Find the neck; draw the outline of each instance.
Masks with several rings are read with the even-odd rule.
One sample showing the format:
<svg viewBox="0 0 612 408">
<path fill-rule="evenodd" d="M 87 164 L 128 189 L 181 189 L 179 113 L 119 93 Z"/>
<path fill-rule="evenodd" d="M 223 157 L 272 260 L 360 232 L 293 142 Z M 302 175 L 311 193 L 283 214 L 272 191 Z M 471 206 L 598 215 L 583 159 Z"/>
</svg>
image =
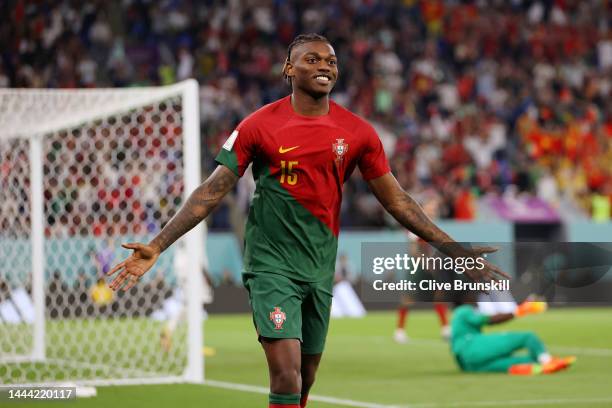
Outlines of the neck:
<svg viewBox="0 0 612 408">
<path fill-rule="evenodd" d="M 296 113 L 305 116 L 320 116 L 328 114 L 329 110 L 329 95 L 325 95 L 315 99 L 313 96 L 294 90 L 291 96 L 291 103 L 293 108 Z"/>
</svg>

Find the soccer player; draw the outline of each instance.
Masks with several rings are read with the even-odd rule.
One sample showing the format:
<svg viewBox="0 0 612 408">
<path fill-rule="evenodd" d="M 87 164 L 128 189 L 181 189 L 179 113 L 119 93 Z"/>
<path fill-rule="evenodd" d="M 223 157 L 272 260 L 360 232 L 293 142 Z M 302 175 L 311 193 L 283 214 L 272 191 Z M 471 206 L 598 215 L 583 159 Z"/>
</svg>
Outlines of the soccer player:
<svg viewBox="0 0 612 408">
<path fill-rule="evenodd" d="M 409 294 L 403 294 L 400 299 L 400 304 L 397 310 L 397 317 L 396 329 L 393 336 L 394 340 L 399 344 L 403 344 L 407 342 L 409 338 L 406 333 L 406 321 L 410 310 L 410 306 L 414 303 L 414 299 Z M 440 330 L 442 338 L 448 341 L 450 337 L 450 327 L 448 324 L 448 308 L 446 302 L 446 292 L 441 290 L 436 290 L 433 297 L 434 308 L 439 319 L 441 329 Z M 417 257 L 424 253 L 431 257 L 432 250 L 429 244 L 420 238 L 416 238 L 415 241 L 410 243 L 412 255 Z M 423 210 L 426 215 L 432 219 L 436 219 L 438 212 L 439 202 L 436 197 L 430 197 L 423 202 Z M 438 281 L 447 281 L 449 273 L 442 271 L 430 271 Z M 426 272 L 422 271 L 418 271 L 415 275 L 411 275 L 411 278 L 417 281 L 424 279 Z"/>
<path fill-rule="evenodd" d="M 459 366 L 463 371 L 472 372 L 501 372 L 517 375 L 551 374 L 567 368 L 575 361 L 575 357 L 568 357 L 560 358 L 551 356 L 538 336 L 531 332 L 509 332 L 489 334 L 482 334 L 482 326 L 498 324 L 526 315 L 543 312 L 546 308 L 545 302 L 527 301 L 518 306 L 513 313 L 502 313 L 489 316 L 479 313 L 476 307 L 476 292 L 468 292 L 463 295 L 462 305 L 456 308 L 452 316 L 451 349 Z M 516 352 L 527 349 L 528 355 L 517 355 Z"/>
<path fill-rule="evenodd" d="M 96 252 L 92 252 L 92 256 L 98 270 L 97 278 L 102 278 L 109 272 L 111 268 L 113 263 L 115 247 L 114 240 L 111 238 L 107 238 L 104 242 L 102 247 Z"/>
<path fill-rule="evenodd" d="M 380 141 L 375 131 L 367 122 L 330 100 L 329 96 L 338 78 L 338 61 L 332 46 L 325 37 L 315 34 L 300 35 L 289 45 L 283 73 L 291 88 L 292 94 L 263 107 L 243 120 L 226 141 L 216 159 L 218 167 L 190 196 L 178 212 L 149 244 L 131 243 L 122 246 L 134 251 L 130 257 L 116 266 L 109 274 L 119 273 L 110 286 L 114 289 L 130 289 L 172 243 L 208 216 L 235 184 L 251 162 L 256 188 L 246 225 L 243 281 L 248 291 L 255 327 L 268 363 L 270 382 L 269 406 L 277 408 L 304 407 L 321 358 L 328 328 L 339 226 L 340 207 L 343 184 L 357 167 L 384 208 L 404 226 L 425 240 L 439 246 L 453 241 L 424 214 L 420 207 L 400 186 L 391 173 Z M 455 256 L 480 256 L 491 248 L 467 250 L 457 245 L 445 248 Z M 483 270 L 468 271 L 471 277 L 488 279 L 503 273 L 488 263 Z"/>
<path fill-rule="evenodd" d="M 415 302 L 412 296 L 407 294 L 403 294 L 400 299 L 400 303 L 397 310 L 397 316 L 396 327 L 393 337 L 395 341 L 400 344 L 404 344 L 408 342 L 409 338 L 405 328 L 408 315 L 410 311 L 410 306 Z M 434 292 L 433 299 L 434 310 L 438 316 L 440 325 L 440 332 L 443 339 L 449 341 L 451 330 L 448 321 L 447 292 L 439 289 Z M 418 241 L 412 243 L 414 247 L 413 256 L 419 256 L 420 254 L 427 253 L 431 249 L 428 244 L 419 239 Z M 437 281 L 449 281 L 449 276 L 454 273 L 451 271 L 434 271 L 430 273 L 435 277 Z M 417 282 L 428 277 L 428 272 L 419 271 L 410 277 Z"/>
</svg>

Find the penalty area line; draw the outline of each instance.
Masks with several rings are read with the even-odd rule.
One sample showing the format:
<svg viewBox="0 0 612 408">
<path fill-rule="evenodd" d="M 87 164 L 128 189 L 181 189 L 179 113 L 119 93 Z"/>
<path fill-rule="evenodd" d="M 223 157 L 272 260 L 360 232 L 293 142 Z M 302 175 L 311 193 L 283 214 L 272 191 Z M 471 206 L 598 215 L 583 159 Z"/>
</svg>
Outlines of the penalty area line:
<svg viewBox="0 0 612 408">
<path fill-rule="evenodd" d="M 309 395 L 308 400 L 327 403 L 342 406 L 364 408 L 397 408 L 397 405 L 385 405 L 374 403 L 358 401 L 318 395 Z M 263 394 L 268 395 L 269 393 L 269 389 L 265 387 L 220 381 L 212 380 L 205 380 L 202 385 L 232 390 Z"/>
</svg>

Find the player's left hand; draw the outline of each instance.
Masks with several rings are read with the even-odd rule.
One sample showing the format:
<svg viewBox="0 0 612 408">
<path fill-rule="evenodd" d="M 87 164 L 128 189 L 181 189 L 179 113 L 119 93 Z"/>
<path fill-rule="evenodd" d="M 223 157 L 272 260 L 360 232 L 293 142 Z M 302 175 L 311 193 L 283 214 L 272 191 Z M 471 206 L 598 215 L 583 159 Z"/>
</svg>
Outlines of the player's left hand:
<svg viewBox="0 0 612 408">
<path fill-rule="evenodd" d="M 544 301 L 525 301 L 517 307 L 514 313 L 515 317 L 521 317 L 525 316 L 529 314 L 536 314 L 541 313 L 547 310 L 547 303 Z"/>
<path fill-rule="evenodd" d="M 497 251 L 497 248 L 491 247 L 475 247 L 466 250 L 469 252 L 466 256 L 475 259 L 482 258 L 482 264 L 485 266 L 481 269 L 476 267 L 466 270 L 465 273 L 468 277 L 475 281 L 485 281 L 498 280 L 503 278 L 510 279 L 510 276 L 497 267 L 486 260 L 486 254 L 492 253 Z"/>
</svg>

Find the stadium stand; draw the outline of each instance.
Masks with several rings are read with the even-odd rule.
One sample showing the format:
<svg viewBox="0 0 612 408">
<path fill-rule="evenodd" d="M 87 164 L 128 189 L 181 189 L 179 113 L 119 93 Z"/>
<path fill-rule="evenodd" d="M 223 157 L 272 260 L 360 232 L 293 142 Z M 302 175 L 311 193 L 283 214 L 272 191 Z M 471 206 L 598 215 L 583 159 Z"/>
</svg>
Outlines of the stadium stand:
<svg viewBox="0 0 612 408">
<path fill-rule="evenodd" d="M 381 136 L 396 175 L 402 186 L 418 197 L 438 197 L 441 218 L 472 220 L 496 214 L 516 220 L 522 215 L 508 215 L 504 207 L 525 212 L 543 207 L 542 217 L 587 218 L 603 222 L 610 221 L 612 193 L 612 75 L 612 33 L 608 26 L 610 2 L 596 1 L 401 1 L 295 1 L 290 8 L 287 1 L 134 1 L 89 2 L 20 0 L 0 3 L 0 14 L 11 17 L 0 29 L 0 87 L 118 87 L 168 84 L 189 77 L 199 80 L 203 144 L 203 169 L 207 174 L 214 166 L 213 158 L 228 135 L 245 115 L 289 92 L 279 77 L 288 44 L 298 32 L 321 32 L 335 44 L 342 72 L 333 99 L 371 120 Z M 358 175 L 347 182 L 342 210 L 344 227 L 378 227 L 391 224 Z M 215 213 L 210 227 L 224 229 L 231 227 L 231 212 L 227 207 Z M 80 186 L 90 194 L 112 198 L 112 192 Z M 119 188 L 127 191 L 131 180 L 124 180 Z"/>
</svg>

